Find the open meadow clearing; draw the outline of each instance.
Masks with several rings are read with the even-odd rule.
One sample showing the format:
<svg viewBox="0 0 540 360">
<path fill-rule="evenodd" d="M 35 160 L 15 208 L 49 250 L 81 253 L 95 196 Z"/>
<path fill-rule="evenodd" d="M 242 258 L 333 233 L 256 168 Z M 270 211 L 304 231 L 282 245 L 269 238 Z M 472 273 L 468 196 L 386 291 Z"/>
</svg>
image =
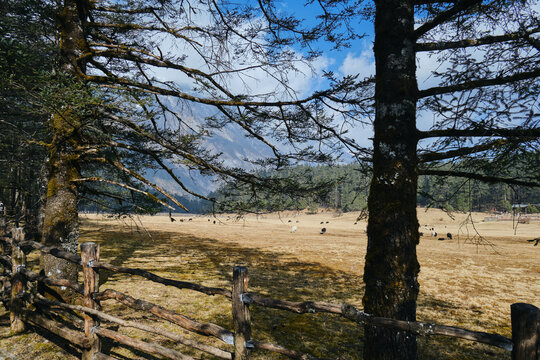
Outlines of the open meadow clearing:
<svg viewBox="0 0 540 360">
<path fill-rule="evenodd" d="M 101 258 L 113 264 L 141 268 L 163 276 L 210 286 L 230 288 L 233 265 L 248 266 L 250 278 L 249 289 L 273 298 L 299 301 L 310 300 L 350 303 L 361 309 L 363 290 L 362 274 L 367 241 L 364 221 L 354 222 L 359 213 L 336 214 L 328 212 L 311 215 L 303 213 L 283 212 L 279 214 L 238 217 L 232 215 L 206 216 L 173 216 L 173 223 L 167 215 L 118 220 L 97 215 L 84 215 L 80 241 L 94 241 L 101 244 Z M 418 253 L 421 266 L 418 320 L 511 336 L 510 319 L 510 303 L 523 302 L 539 305 L 540 283 L 540 249 L 525 240 L 540 236 L 540 222 L 518 225 L 515 236 L 512 222 L 482 222 L 486 214 L 472 213 L 473 224 L 463 225 L 468 215 L 455 213 L 453 220 L 440 210 L 419 209 L 418 213 L 422 232 Z M 356 360 L 361 357 L 363 330 L 352 323 L 333 315 L 321 314 L 298 315 L 282 311 L 252 306 L 253 338 L 324 357 Z M 164 306 L 202 322 L 212 322 L 231 329 L 231 306 L 228 300 L 219 296 L 207 296 L 188 290 L 180 290 L 153 283 L 139 277 L 102 273 L 100 275 L 101 290 L 111 288 Z M 500 349 L 466 341 L 438 336 L 419 339 L 420 359 L 510 359 L 510 354 Z M 61 359 L 71 356 L 29 334 L 0 340 L 0 347 L 15 351 L 22 338 L 34 343 L 38 351 L 25 349 L 16 359 Z M 108 301 L 102 304 L 105 309 L 129 319 L 146 322 L 152 318 Z M 110 354 L 121 359 L 152 358 L 114 347 Z M 173 343 L 133 330 L 120 330 L 136 337 L 169 345 Z M 256 350 L 254 359 L 278 359 L 276 355 Z M 478 241 L 474 227 L 492 246 L 474 244 Z M 424 224 L 438 232 L 435 238 L 424 228 Z M 451 232 L 453 240 L 439 241 Z M 161 325 L 172 331 L 182 331 L 166 324 Z M 182 352 L 191 353 L 186 348 L 179 348 Z M 326 234 L 319 234 L 324 226 Z M 224 346 L 206 339 L 211 344 Z"/>
</svg>

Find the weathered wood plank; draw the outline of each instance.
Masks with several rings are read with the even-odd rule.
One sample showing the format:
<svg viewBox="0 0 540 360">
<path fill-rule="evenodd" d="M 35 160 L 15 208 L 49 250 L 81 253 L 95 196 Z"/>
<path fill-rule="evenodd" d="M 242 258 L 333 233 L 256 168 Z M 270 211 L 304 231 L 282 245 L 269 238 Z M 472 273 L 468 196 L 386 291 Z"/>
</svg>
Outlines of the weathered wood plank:
<svg viewBox="0 0 540 360">
<path fill-rule="evenodd" d="M 189 356 L 172 349 L 166 348 L 160 345 L 154 343 L 150 343 L 135 339 L 111 330 L 99 327 L 94 330 L 98 335 L 112 339 L 120 343 L 154 355 L 157 354 L 166 357 L 170 359 L 179 360 L 195 360 Z"/>
<path fill-rule="evenodd" d="M 258 349 L 274 352 L 281 354 L 293 359 L 302 360 L 327 360 L 329 359 L 318 358 L 309 354 L 307 354 L 287 349 L 281 346 L 273 344 L 260 342 L 258 341 L 252 340 L 248 343 L 255 348 Z"/>
<path fill-rule="evenodd" d="M 513 342 L 509 339 L 498 334 L 494 334 L 472 331 L 456 327 L 420 322 L 411 322 L 386 318 L 380 317 L 375 317 L 360 311 L 351 305 L 343 304 L 343 316 L 360 324 L 367 324 L 395 329 L 402 330 L 418 335 L 424 336 L 433 335 L 442 335 L 452 337 L 460 338 L 495 346 L 511 352 Z"/>
<path fill-rule="evenodd" d="M 71 282 L 70 280 L 64 279 L 57 279 L 38 274 L 33 272 L 22 268 L 21 273 L 30 281 L 38 281 L 50 286 L 66 287 L 75 290 L 77 293 L 82 294 L 84 293 L 84 289 L 82 284 L 78 283 Z"/>
<path fill-rule="evenodd" d="M 102 262 L 96 262 L 93 266 L 98 269 L 103 269 L 118 273 L 125 273 L 140 276 L 155 282 L 170 286 L 176 287 L 180 289 L 188 289 L 211 295 L 221 295 L 231 299 L 231 291 L 227 289 L 208 287 L 193 283 L 164 278 L 160 276 L 144 270 L 136 268 L 131 268 L 118 266 Z"/>
<path fill-rule="evenodd" d="M 103 312 L 98 310 L 78 305 L 72 305 L 48 300 L 44 298 L 40 298 L 37 302 L 50 306 L 57 306 L 63 308 L 80 311 L 97 316 L 103 320 L 118 324 L 122 326 L 134 328 L 160 335 L 169 338 L 187 346 L 189 346 L 208 353 L 217 357 L 228 360 L 232 360 L 232 355 L 231 353 L 209 345 L 203 344 L 193 340 L 184 337 L 178 334 L 172 333 L 159 327 L 151 326 L 136 322 L 125 320 Z"/>
<path fill-rule="evenodd" d="M 42 244 L 32 241 L 23 241 L 19 243 L 20 248 L 27 253 L 31 249 L 35 249 L 41 251 L 42 253 L 49 254 L 56 257 L 64 259 L 77 264 L 81 264 L 81 258 L 77 255 L 67 251 L 59 249 L 55 247 L 46 246 Z"/>
<path fill-rule="evenodd" d="M 324 312 L 338 314 L 342 314 L 342 304 L 335 304 L 317 301 L 311 301 L 297 302 L 270 298 L 261 296 L 255 293 L 248 293 L 250 292 L 244 294 L 244 302 L 250 304 L 252 303 L 260 306 L 284 310 L 291 311 L 299 314 L 308 313 Z"/>
<path fill-rule="evenodd" d="M 89 339 L 84 336 L 84 333 L 75 331 L 64 326 L 52 320 L 43 317 L 32 311 L 26 309 L 22 311 L 22 316 L 23 320 L 32 324 L 40 327 L 54 334 L 59 336 L 72 343 L 84 349 L 90 347 L 90 343 Z"/>
<path fill-rule="evenodd" d="M 248 353 L 247 343 L 251 338 L 251 332 L 250 315 L 248 305 L 243 302 L 242 298 L 243 294 L 247 291 L 249 279 L 247 268 L 242 266 L 235 266 L 233 269 L 232 305 L 233 324 L 235 333 L 234 340 L 234 348 L 235 346 L 234 357 L 235 360 L 246 360 L 249 358 Z"/>
<path fill-rule="evenodd" d="M 92 360 L 119 360 L 119 359 L 109 356 L 100 352 L 95 354 Z"/>
<path fill-rule="evenodd" d="M 379 317 L 374 317 L 359 310 L 349 304 L 337 304 L 315 301 L 296 302 L 269 298 L 253 293 L 244 293 L 243 298 L 245 303 L 254 304 L 261 306 L 290 311 L 301 314 L 306 313 L 326 312 L 340 315 L 359 324 L 368 324 L 407 331 L 419 336 L 438 335 L 461 338 L 469 340 L 483 343 L 501 348 L 508 351 L 512 351 L 512 341 L 509 339 L 498 334 L 494 334 L 472 331 L 456 327 L 422 322 L 411 322 Z"/>
<path fill-rule="evenodd" d="M 101 301 L 111 299 L 113 299 L 130 307 L 138 310 L 151 313 L 170 322 L 178 325 L 187 330 L 206 336 L 213 336 L 228 344 L 233 344 L 234 340 L 234 334 L 230 331 L 212 323 L 200 323 L 190 318 L 152 303 L 140 299 L 136 299 L 130 296 L 112 289 L 108 289 L 102 292 L 94 294 L 94 299 Z"/>
<path fill-rule="evenodd" d="M 24 240 L 24 233 L 22 228 L 12 229 L 13 243 L 11 257 L 12 265 L 11 292 L 11 296 L 9 308 L 10 312 L 10 329 L 13 334 L 18 334 L 24 332 L 25 328 L 24 322 L 21 316 L 22 311 L 25 306 L 25 303 L 22 297 L 26 290 L 26 278 L 21 274 L 21 270 L 26 268 L 26 255 L 19 246 L 20 242 Z"/>
</svg>

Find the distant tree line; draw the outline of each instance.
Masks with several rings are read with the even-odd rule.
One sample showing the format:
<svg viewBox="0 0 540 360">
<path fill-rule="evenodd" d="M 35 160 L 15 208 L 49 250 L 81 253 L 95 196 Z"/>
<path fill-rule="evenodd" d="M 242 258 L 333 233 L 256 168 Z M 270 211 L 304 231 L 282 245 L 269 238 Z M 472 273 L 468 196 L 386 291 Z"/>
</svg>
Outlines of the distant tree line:
<svg viewBox="0 0 540 360">
<path fill-rule="evenodd" d="M 308 197 L 291 197 L 284 194 L 254 193 L 245 187 L 227 183 L 209 196 L 217 200 L 217 204 L 214 208 L 215 212 L 230 211 L 234 203 L 240 208 L 258 212 L 264 211 L 305 210 L 309 213 L 315 213 L 321 208 L 331 208 L 342 212 L 359 211 L 366 208 L 370 175 L 364 171 L 360 165 L 351 164 L 331 166 L 303 166 L 293 167 L 273 172 L 272 176 L 294 177 L 310 181 L 315 180 L 320 183 L 325 182 L 334 184 L 326 190 Z M 521 211 L 537 212 L 540 201 L 540 189 L 499 183 L 488 183 L 470 179 L 427 175 L 419 177 L 418 188 L 418 206 L 439 208 L 451 211 L 489 211 L 512 212 L 512 204 L 532 204 Z M 524 154 L 523 163 L 516 163 L 509 171 L 509 175 L 518 174 L 522 165 L 540 161 L 540 153 Z M 195 212 L 212 210 L 210 203 L 193 200 L 188 209 Z M 466 168 L 467 164 L 463 163 L 461 167 Z"/>
<path fill-rule="evenodd" d="M 231 183 L 224 184 L 217 190 L 209 194 L 208 198 L 215 199 L 215 204 L 207 200 L 186 196 L 176 196 L 176 199 L 186 207 L 190 213 L 199 214 L 203 213 L 240 212 L 244 211 L 263 212 L 294 210 L 315 213 L 322 209 L 333 209 L 344 212 L 360 211 L 366 208 L 370 175 L 362 165 L 354 164 L 328 166 L 326 165 L 289 167 L 278 171 L 265 172 L 262 176 L 299 179 L 308 183 L 312 182 L 329 185 L 310 195 L 293 197 L 285 193 L 270 193 L 263 190 L 251 191 L 248 185 Z M 418 206 L 439 208 L 451 211 L 488 211 L 511 212 L 513 204 L 530 204 L 530 206 L 520 210 L 523 212 L 539 212 L 540 189 L 499 183 L 488 183 L 470 179 L 426 175 L 419 178 L 418 189 Z M 127 214 L 132 212 L 132 206 L 123 207 L 111 203 L 112 199 L 100 205 L 95 202 L 81 202 L 80 207 L 81 211 L 102 212 L 110 212 L 113 207 L 118 214 Z M 540 161 L 540 152 L 523 155 L 524 162 L 515 164 L 509 171 L 510 175 L 518 173 L 522 165 Z M 146 207 L 149 214 L 168 210 L 156 204 L 152 208 L 150 202 Z M 182 213 L 187 211 L 176 206 L 171 212 Z M 465 162 L 462 167 L 466 167 Z"/>
</svg>

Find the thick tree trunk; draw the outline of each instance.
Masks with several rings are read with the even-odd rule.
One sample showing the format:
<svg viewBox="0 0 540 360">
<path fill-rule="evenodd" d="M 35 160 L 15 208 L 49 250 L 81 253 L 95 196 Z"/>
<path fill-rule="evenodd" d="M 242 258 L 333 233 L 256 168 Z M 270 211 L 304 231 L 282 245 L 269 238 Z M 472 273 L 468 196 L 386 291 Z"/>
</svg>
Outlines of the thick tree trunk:
<svg viewBox="0 0 540 360">
<path fill-rule="evenodd" d="M 75 253 L 77 252 L 79 234 L 78 230 L 77 187 L 70 181 L 79 177 L 76 165 L 70 158 L 70 150 L 65 148 L 67 144 L 55 144 L 50 157 L 50 176 L 47 191 L 47 198 L 43 228 L 43 243 L 52 246 L 59 246 L 68 251 Z M 63 278 L 76 281 L 78 272 L 77 265 L 45 253 L 42 257 L 42 265 L 46 275 L 56 278 Z"/>
<path fill-rule="evenodd" d="M 80 133 L 81 123 L 78 115 L 71 110 L 68 105 L 52 116 L 52 128 L 53 140 L 50 148 L 49 165 L 49 179 L 47 187 L 47 195 L 43 225 L 43 241 L 46 245 L 59 246 L 70 252 L 76 253 L 78 245 L 79 234 L 78 227 L 78 196 L 77 188 L 73 180 L 79 178 L 77 148 L 80 143 Z M 86 16 L 85 5 L 87 0 L 65 0 L 63 9 L 59 17 L 60 21 L 60 49 L 63 56 L 61 67 L 63 74 L 77 78 L 84 70 L 84 64 L 76 64 L 77 57 L 86 50 L 86 43 L 82 23 Z M 49 255 L 42 255 L 42 265 L 46 275 L 76 281 L 78 272 L 76 265 Z"/>
<path fill-rule="evenodd" d="M 363 300 L 365 312 L 378 316 L 414 321 L 416 317 L 416 304 L 419 287 L 417 279 L 419 268 L 415 249 L 419 239 L 416 211 L 417 174 L 416 137 L 416 95 L 415 60 L 413 31 L 414 19 L 412 1 L 390 0 L 376 0 L 375 36 L 376 82 L 375 101 L 376 107 L 373 166 L 373 175 L 368 202 L 369 216 L 367 233 L 368 241 L 364 277 L 366 288 Z M 366 326 L 364 359 L 416 359 L 416 338 L 408 333 Z"/>
</svg>

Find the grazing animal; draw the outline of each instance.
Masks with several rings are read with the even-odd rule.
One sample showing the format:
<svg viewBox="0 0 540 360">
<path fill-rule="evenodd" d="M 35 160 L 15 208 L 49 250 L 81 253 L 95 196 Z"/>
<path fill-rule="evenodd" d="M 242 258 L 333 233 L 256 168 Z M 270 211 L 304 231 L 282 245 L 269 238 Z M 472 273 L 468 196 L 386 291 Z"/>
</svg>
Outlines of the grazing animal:
<svg viewBox="0 0 540 360">
<path fill-rule="evenodd" d="M 188 221 L 192 221 L 194 219 L 190 218 L 189 217 Z"/>
<path fill-rule="evenodd" d="M 437 237 L 437 232 L 435 232 L 432 228 L 432 235 L 433 237 Z"/>
<path fill-rule="evenodd" d="M 288 222 L 289 223 L 291 223 L 293 221 L 289 219 Z"/>
<path fill-rule="evenodd" d="M 209 222 L 212 220 L 208 219 L 208 223 Z"/>
<path fill-rule="evenodd" d="M 321 220 L 320 224 L 324 224 L 323 220 L 322 222 Z"/>
<path fill-rule="evenodd" d="M 292 226 L 290 233 L 291 231 L 291 233 L 295 233 L 297 230 L 297 226 Z"/>
<path fill-rule="evenodd" d="M 327 225 L 329 222 L 330 221 L 326 221 Z"/>
<path fill-rule="evenodd" d="M 353 224 L 356 225 L 358 223 L 356 222 Z"/>
<path fill-rule="evenodd" d="M 325 234 L 326 232 L 326 228 L 322 228 L 320 234 Z"/>
<path fill-rule="evenodd" d="M 438 239 L 439 241 L 443 241 L 446 239 L 443 237 L 439 237 Z"/>
<path fill-rule="evenodd" d="M 213 224 L 216 224 L 216 221 L 214 219 Z"/>
<path fill-rule="evenodd" d="M 180 219 L 180 222 L 184 222 L 184 219 Z"/>
<path fill-rule="evenodd" d="M 447 233 L 447 238 L 451 240 L 453 239 L 452 234 L 451 233 Z"/>
<path fill-rule="evenodd" d="M 170 218 L 171 223 L 172 222 L 176 221 L 177 220 L 171 217 Z"/>
</svg>

